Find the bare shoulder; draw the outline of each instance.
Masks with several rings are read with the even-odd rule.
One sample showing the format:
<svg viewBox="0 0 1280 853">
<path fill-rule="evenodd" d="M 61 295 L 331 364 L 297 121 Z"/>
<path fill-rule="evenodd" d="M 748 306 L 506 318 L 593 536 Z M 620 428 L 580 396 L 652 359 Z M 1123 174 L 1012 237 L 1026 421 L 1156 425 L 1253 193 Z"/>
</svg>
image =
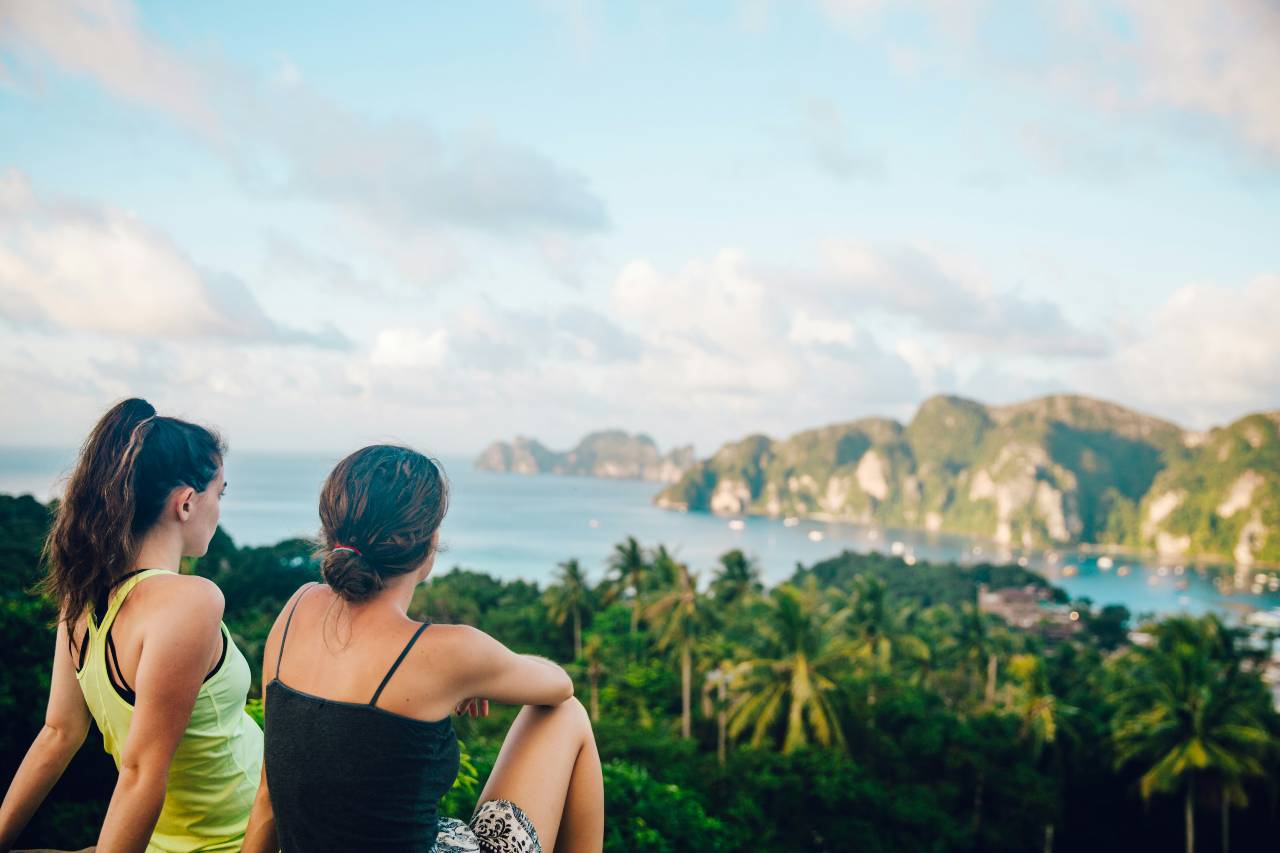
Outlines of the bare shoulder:
<svg viewBox="0 0 1280 853">
<path fill-rule="evenodd" d="M 224 614 L 225 602 L 222 592 L 213 582 L 200 576 L 172 574 L 159 574 L 148 578 L 130 591 L 126 606 L 146 615 L 139 625 L 145 636 L 168 643 L 176 636 L 188 634 L 211 636 L 218 632 L 220 623 Z"/>
<path fill-rule="evenodd" d="M 300 609 L 301 600 L 310 591 L 319 587 L 327 589 L 324 585 L 313 582 L 308 582 L 303 584 L 289 596 L 277 615 L 269 633 L 268 642 L 272 643 L 276 642 L 286 623 L 295 610 Z"/>
<path fill-rule="evenodd" d="M 201 576 L 170 573 L 151 577 L 139 585 L 130 593 L 130 597 L 145 601 L 149 609 L 153 607 L 163 608 L 165 612 L 182 618 L 221 619 L 225 606 L 225 599 L 222 592 L 214 582 Z"/>
<path fill-rule="evenodd" d="M 470 670 L 482 663 L 506 652 L 505 646 L 488 634 L 481 630 L 468 625 L 432 623 L 430 629 L 434 642 L 430 645 L 439 651 L 441 657 L 460 669 Z"/>
<path fill-rule="evenodd" d="M 301 599 L 310 591 L 315 588 L 325 586 L 314 582 L 308 582 L 303 584 L 291 594 L 277 615 L 263 646 L 263 677 L 264 685 L 275 673 L 275 663 L 285 627 L 290 617 L 301 603 Z"/>
<path fill-rule="evenodd" d="M 429 629 L 436 644 L 453 653 L 473 653 L 487 644 L 497 642 L 483 631 L 468 625 L 436 623 L 432 622 Z"/>
</svg>

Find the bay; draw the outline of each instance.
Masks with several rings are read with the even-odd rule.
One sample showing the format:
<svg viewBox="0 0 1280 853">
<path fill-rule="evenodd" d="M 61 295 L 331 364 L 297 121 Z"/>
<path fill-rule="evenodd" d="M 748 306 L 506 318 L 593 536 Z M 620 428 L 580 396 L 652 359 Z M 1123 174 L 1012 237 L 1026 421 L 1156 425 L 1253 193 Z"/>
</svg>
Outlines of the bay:
<svg viewBox="0 0 1280 853">
<path fill-rule="evenodd" d="M 594 578 L 601 578 L 612 546 L 631 534 L 647 547 L 662 543 L 706 578 L 720 553 L 737 547 L 758 559 L 767 584 L 789 577 L 797 563 L 810 564 L 846 550 L 896 553 L 913 560 L 964 564 L 1015 558 L 971 537 L 803 520 L 789 526 L 779 519 L 747 517 L 730 526 L 729 520 L 708 514 L 671 512 L 653 507 L 649 500 L 661 486 L 647 482 L 554 476 L 514 476 L 474 470 L 468 458 L 441 459 L 451 483 L 451 506 L 441 531 L 445 552 L 438 557 L 438 570 L 459 565 L 507 579 L 521 578 L 546 584 L 560 561 L 576 556 Z M 1135 614 L 1214 611 L 1234 617 L 1250 609 L 1280 607 L 1280 592 L 1250 593 L 1251 573 L 1242 589 L 1221 589 L 1204 567 L 1166 564 L 1117 556 L 1111 562 L 1077 550 L 1026 554 L 1027 564 L 1076 597 L 1088 597 L 1096 604 L 1121 603 Z M 239 545 L 268 545 L 290 537 L 314 537 L 319 527 L 317 503 L 321 485 L 340 455 L 243 452 L 229 453 L 226 462 L 227 493 L 222 506 L 222 525 Z M 76 455 L 70 449 L 0 447 L 0 493 L 30 493 L 43 501 L 58 494 Z"/>
</svg>

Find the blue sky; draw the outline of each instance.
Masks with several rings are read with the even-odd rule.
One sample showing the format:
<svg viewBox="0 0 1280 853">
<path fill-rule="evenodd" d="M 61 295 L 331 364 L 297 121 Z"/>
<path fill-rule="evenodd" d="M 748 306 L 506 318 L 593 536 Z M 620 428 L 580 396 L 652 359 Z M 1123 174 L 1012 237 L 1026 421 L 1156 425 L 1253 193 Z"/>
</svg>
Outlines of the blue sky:
<svg viewBox="0 0 1280 853">
<path fill-rule="evenodd" d="M 559 447 L 597 426 L 646 430 L 664 444 L 694 441 L 703 452 L 750 431 L 777 433 L 873 413 L 907 418 L 926 395 L 949 391 L 1000 404 L 1055 390 L 1097 394 L 1201 429 L 1280 402 L 1280 100 L 1280 10 L 1266 0 L 1072 3 L 899 0 L 689 3 L 317 4 L 170 4 L 88 0 L 59 4 L 9 0 L 0 7 L 0 381 L 9 405 L 0 415 L 4 443 L 73 443 L 113 398 L 142 393 L 163 409 L 220 425 L 240 447 L 339 449 L 357 441 L 398 438 L 442 452 L 474 451 L 493 437 L 532 433 Z"/>
</svg>

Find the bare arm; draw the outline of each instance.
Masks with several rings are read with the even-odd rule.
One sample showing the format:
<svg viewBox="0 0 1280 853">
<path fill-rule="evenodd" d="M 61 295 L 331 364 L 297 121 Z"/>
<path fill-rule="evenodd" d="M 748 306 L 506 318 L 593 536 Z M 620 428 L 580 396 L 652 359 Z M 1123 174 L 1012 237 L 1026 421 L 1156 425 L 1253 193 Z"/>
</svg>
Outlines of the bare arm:
<svg viewBox="0 0 1280 853">
<path fill-rule="evenodd" d="M 573 696 L 573 682 L 564 669 L 554 662 L 538 656 L 517 654 L 487 634 L 477 629 L 463 627 L 464 635 L 457 661 L 459 665 L 458 683 L 462 685 L 463 697 L 482 697 L 506 704 L 529 705 L 556 705 Z"/>
<path fill-rule="evenodd" d="M 277 853 L 279 846 L 276 830 L 274 813 L 270 801 L 266 773 L 264 765 L 261 775 L 260 782 L 250 815 L 241 853 Z"/>
<path fill-rule="evenodd" d="M 279 849 L 274 813 L 270 799 L 265 764 L 264 760 L 259 785 L 252 808 L 241 853 L 276 853 Z M 292 610 L 296 599 L 315 584 L 306 584 L 293 595 L 279 614 L 264 644 L 261 692 L 264 708 L 267 700 L 266 685 L 275 678 L 279 646 L 286 614 Z"/>
<path fill-rule="evenodd" d="M 97 845 L 98 849 L 114 851 L 144 851 L 152 834 L 164 801 L 170 763 L 185 730 L 211 658 L 220 640 L 219 625 L 223 610 L 223 599 L 216 587 L 203 579 L 178 578 L 166 579 L 148 615 L 136 677 L 136 702 L 129 732 L 121 753 L 120 773 Z"/>
<path fill-rule="evenodd" d="M 0 850 L 9 850 L 58 779 L 87 736 L 90 720 L 90 714 L 75 676 L 75 665 L 69 648 L 66 624 L 60 621 L 56 636 L 52 678 L 45 720 L 17 771 L 0 806 Z"/>
</svg>

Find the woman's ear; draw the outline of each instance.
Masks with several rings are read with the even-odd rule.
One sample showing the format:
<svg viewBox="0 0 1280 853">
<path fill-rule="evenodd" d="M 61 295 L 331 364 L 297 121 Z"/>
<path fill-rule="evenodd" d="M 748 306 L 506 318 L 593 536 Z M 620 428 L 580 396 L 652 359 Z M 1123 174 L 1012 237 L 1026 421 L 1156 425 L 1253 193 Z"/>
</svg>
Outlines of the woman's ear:
<svg viewBox="0 0 1280 853">
<path fill-rule="evenodd" d="M 196 493 L 194 489 L 188 486 L 176 491 L 174 499 L 175 503 L 174 507 L 176 516 L 180 522 L 184 522 L 189 519 L 193 510 L 193 503 Z"/>
<path fill-rule="evenodd" d="M 428 556 L 419 570 L 418 583 L 424 582 L 433 568 L 440 539 L 440 531 L 438 527 L 432 537 Z"/>
</svg>

